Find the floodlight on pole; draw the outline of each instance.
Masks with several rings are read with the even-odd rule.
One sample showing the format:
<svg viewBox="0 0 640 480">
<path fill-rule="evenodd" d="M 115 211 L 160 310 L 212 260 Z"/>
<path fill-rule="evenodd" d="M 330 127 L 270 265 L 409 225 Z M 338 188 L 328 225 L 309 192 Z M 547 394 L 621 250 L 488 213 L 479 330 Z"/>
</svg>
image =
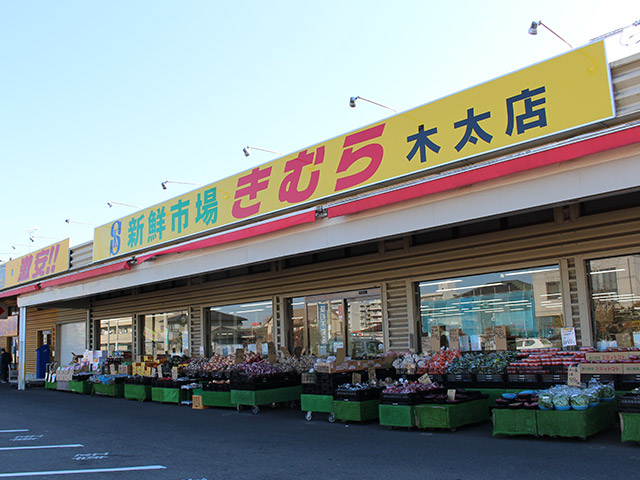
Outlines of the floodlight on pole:
<svg viewBox="0 0 640 480">
<path fill-rule="evenodd" d="M 161 186 L 163 190 L 167 190 L 167 185 L 168 183 L 181 184 L 198 186 L 202 186 L 202 184 L 194 182 L 180 181 L 167 180 L 163 182 L 161 182 Z"/>
<path fill-rule="evenodd" d="M 281 155 L 285 155 L 281 152 L 277 151 L 255 146 L 247 146 L 243 148 L 243 152 L 246 157 L 247 157 L 251 156 L 250 155 L 249 149 L 256 150 Z"/>
<path fill-rule="evenodd" d="M 362 100 L 367 102 L 381 107 L 392 111 L 396 113 L 399 113 L 396 109 L 363 97 L 359 96 L 354 96 L 356 97 L 350 97 L 349 105 L 352 109 L 356 107 L 356 101 L 358 100 Z"/>
<path fill-rule="evenodd" d="M 545 28 L 555 36 L 570 47 L 572 50 L 573 46 L 571 44 L 550 28 L 540 20 L 541 21 L 533 21 L 530 28 L 529 27 L 528 33 L 531 35 L 537 35 L 538 31 L 538 27 L 541 26 Z"/>
<path fill-rule="evenodd" d="M 598 41 L 623 32 L 627 28 L 640 26 L 640 19 L 631 24 L 604 34 L 594 38 L 590 40 L 590 43 Z M 634 36 L 636 35 L 631 35 Z"/>
<path fill-rule="evenodd" d="M 112 208 L 114 205 L 118 205 L 134 208 L 136 208 L 138 209 L 142 207 L 140 207 L 136 205 L 125 203 L 114 201 L 108 201 L 107 204 L 110 207 L 108 208 Z"/>
<path fill-rule="evenodd" d="M 77 224 L 93 226 L 97 226 L 97 225 L 93 223 L 80 221 L 76 221 L 69 219 L 65 219 L 65 222 L 68 224 Z"/>
</svg>

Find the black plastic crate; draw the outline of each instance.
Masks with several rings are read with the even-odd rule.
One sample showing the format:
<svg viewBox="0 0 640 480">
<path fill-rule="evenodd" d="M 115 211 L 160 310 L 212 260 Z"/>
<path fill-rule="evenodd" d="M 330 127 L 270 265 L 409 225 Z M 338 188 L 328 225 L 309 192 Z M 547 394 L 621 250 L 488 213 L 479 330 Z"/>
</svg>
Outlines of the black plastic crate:
<svg viewBox="0 0 640 480">
<path fill-rule="evenodd" d="M 504 388 L 506 382 L 506 378 L 505 374 L 476 374 L 475 377 L 474 387 L 487 388 Z"/>
<path fill-rule="evenodd" d="M 414 405 L 422 403 L 423 397 L 423 392 L 406 393 L 402 393 L 384 392 L 384 391 L 380 393 L 380 403 L 387 405 Z"/>
<path fill-rule="evenodd" d="M 614 382 L 614 385 L 616 388 L 619 384 L 619 376 L 615 374 L 581 374 L 581 381 L 588 383 L 592 379 L 597 379 L 600 383 L 605 384 L 612 382 Z"/>
<path fill-rule="evenodd" d="M 211 382 L 207 383 L 204 383 L 201 388 L 205 391 L 223 392 L 227 392 L 231 390 L 231 385 L 230 383 L 222 382 L 219 383 L 215 382 Z"/>
<path fill-rule="evenodd" d="M 507 374 L 507 388 L 514 388 L 531 389 L 538 388 L 540 384 L 540 379 L 538 374 Z"/>
<path fill-rule="evenodd" d="M 640 395 L 638 395 L 629 393 L 625 394 L 618 398 L 618 407 L 621 412 L 628 413 L 640 413 Z"/>
<path fill-rule="evenodd" d="M 275 388 L 279 388 L 281 384 L 281 379 L 277 376 L 254 377 L 238 376 L 234 376 L 231 380 L 231 389 L 236 390 L 262 390 Z"/>
<path fill-rule="evenodd" d="M 462 387 L 467 387 L 473 385 L 474 381 L 474 378 L 472 374 L 446 374 L 446 385 L 451 388 Z"/>
<path fill-rule="evenodd" d="M 540 374 L 540 388 L 548 388 L 560 384 L 566 384 L 568 380 L 568 374 L 564 373 L 558 373 L 554 374 Z"/>
<path fill-rule="evenodd" d="M 335 392 L 334 396 L 337 400 L 350 401 L 363 401 L 379 399 L 381 394 L 381 388 L 368 388 L 370 389 L 349 390 L 345 390 L 339 389 Z"/>
<path fill-rule="evenodd" d="M 624 390 L 629 390 L 640 387 L 640 374 L 623 374 L 618 377 L 619 381 L 617 385 L 619 389 Z"/>
</svg>

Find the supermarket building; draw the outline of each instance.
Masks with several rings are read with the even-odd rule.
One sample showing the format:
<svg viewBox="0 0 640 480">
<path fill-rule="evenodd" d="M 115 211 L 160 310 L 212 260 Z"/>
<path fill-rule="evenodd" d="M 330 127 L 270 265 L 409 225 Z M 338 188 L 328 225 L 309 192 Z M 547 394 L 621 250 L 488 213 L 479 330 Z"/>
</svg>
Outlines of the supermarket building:
<svg viewBox="0 0 640 480">
<path fill-rule="evenodd" d="M 233 352 L 237 347 L 260 349 L 272 340 L 276 345 L 327 356 L 342 348 L 355 357 L 383 350 L 422 352 L 432 326 L 460 329 L 472 348 L 489 348 L 492 327 L 504 325 L 520 345 L 561 345 L 561 328 L 572 327 L 578 346 L 632 346 L 640 325 L 640 54 L 608 64 L 601 41 L 335 138 L 96 228 L 94 241 L 72 247 L 64 241 L 35 253 L 26 268 L 23 257 L 0 267 L 0 302 L 9 306 L 10 318 L 0 320 L 0 345 L 25 354 L 20 357 L 20 383 L 38 376 L 35 349 L 45 343 L 51 346 L 52 360 L 64 365 L 86 348 L 139 355 L 208 355 Z"/>
</svg>

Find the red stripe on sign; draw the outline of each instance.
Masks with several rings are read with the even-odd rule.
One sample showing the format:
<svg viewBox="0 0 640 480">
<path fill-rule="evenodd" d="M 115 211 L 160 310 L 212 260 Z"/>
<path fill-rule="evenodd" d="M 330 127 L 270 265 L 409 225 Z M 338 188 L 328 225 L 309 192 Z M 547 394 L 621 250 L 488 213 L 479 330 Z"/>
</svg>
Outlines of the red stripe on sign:
<svg viewBox="0 0 640 480">
<path fill-rule="evenodd" d="M 314 222 L 316 217 L 315 211 L 310 211 L 295 215 L 279 219 L 242 229 L 208 238 L 188 244 L 179 246 L 140 257 L 137 257 L 137 262 L 140 264 L 156 256 L 189 251 L 200 249 L 236 241 L 270 233 L 306 223 Z"/>
<path fill-rule="evenodd" d="M 457 188 L 474 184 L 562 162 L 640 142 L 640 126 L 629 129 L 540 152 L 496 164 L 478 168 L 465 172 L 397 190 L 380 194 L 366 198 L 328 208 L 327 213 L 330 218 L 356 213 Z"/>
</svg>

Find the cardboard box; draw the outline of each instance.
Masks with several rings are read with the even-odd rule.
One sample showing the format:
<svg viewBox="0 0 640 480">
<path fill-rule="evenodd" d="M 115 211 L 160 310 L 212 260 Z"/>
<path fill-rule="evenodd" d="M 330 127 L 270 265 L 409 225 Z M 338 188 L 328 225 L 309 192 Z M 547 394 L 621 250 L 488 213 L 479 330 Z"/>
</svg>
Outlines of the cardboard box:
<svg viewBox="0 0 640 480">
<path fill-rule="evenodd" d="M 622 374 L 624 370 L 624 364 L 612 363 L 580 363 L 580 374 Z"/>
<path fill-rule="evenodd" d="M 586 352 L 585 357 L 586 361 L 610 361 L 612 360 L 617 361 L 629 359 L 630 356 L 640 356 L 640 351 L 622 351 L 620 352 Z"/>
<path fill-rule="evenodd" d="M 204 406 L 202 403 L 202 396 L 200 395 L 193 395 L 192 398 L 192 408 L 195 409 L 205 409 L 209 408 L 208 406 Z"/>
<path fill-rule="evenodd" d="M 623 373 L 626 374 L 640 374 L 640 363 L 627 363 L 623 364 Z"/>
</svg>

